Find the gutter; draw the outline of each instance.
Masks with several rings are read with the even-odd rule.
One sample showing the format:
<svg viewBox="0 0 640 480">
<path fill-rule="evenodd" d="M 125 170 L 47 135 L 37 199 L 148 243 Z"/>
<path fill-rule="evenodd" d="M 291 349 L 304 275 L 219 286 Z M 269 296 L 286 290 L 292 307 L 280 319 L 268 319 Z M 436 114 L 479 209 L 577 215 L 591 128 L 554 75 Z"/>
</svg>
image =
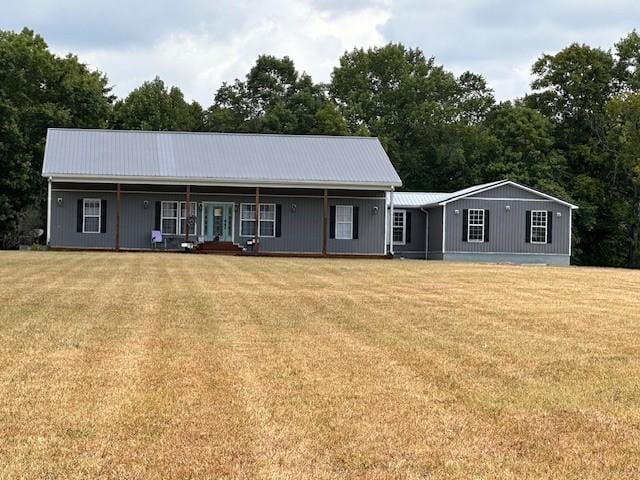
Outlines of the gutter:
<svg viewBox="0 0 640 480">
<path fill-rule="evenodd" d="M 397 186 L 401 186 L 401 183 L 380 183 L 374 182 L 346 183 L 334 181 L 323 181 L 319 180 L 307 181 L 267 180 L 237 179 L 211 179 L 193 178 L 149 177 L 140 176 L 130 177 L 56 175 L 55 181 L 74 183 L 107 183 L 140 184 L 175 185 L 210 186 L 248 187 L 252 188 L 259 187 L 286 188 L 316 188 L 321 189 L 329 187 L 348 190 L 369 189 L 387 191 L 391 191 Z M 52 176 L 48 177 L 53 180 Z"/>
</svg>

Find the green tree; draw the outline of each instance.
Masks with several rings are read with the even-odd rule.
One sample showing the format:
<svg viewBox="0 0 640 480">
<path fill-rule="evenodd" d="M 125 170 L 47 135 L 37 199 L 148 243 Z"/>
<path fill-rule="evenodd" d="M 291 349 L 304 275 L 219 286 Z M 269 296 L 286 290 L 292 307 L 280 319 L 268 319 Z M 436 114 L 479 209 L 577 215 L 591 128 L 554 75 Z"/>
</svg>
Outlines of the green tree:
<svg viewBox="0 0 640 480">
<path fill-rule="evenodd" d="M 520 104 L 505 102 L 494 107 L 487 116 L 485 126 L 495 143 L 485 166 L 483 177 L 488 180 L 507 178 L 563 198 L 570 198 L 564 186 L 570 180 L 565 157 L 556 149 L 552 122 L 535 110 Z"/>
<path fill-rule="evenodd" d="M 346 122 L 340 120 L 340 112 L 329 98 L 323 85 L 314 83 L 308 74 L 298 74 L 292 60 L 287 57 L 279 58 L 267 55 L 259 57 L 247 75 L 245 81 L 236 80 L 231 84 L 224 83 L 216 93 L 214 103 L 207 113 L 207 129 L 211 131 L 306 134 L 347 134 Z"/>
<path fill-rule="evenodd" d="M 627 247 L 624 251 L 627 265 L 633 267 L 640 267 L 640 93 L 622 94 L 610 101 L 607 107 L 607 120 L 609 147 L 614 181 L 621 193 L 620 198 L 627 200 L 619 202 L 618 207 L 623 220 L 620 225 L 621 242 Z"/>
<path fill-rule="evenodd" d="M 41 178 L 41 173 L 46 131 L 48 127 L 104 127 L 110 111 L 112 100 L 106 77 L 100 72 L 91 70 L 74 56 L 59 57 L 51 53 L 43 39 L 30 30 L 25 29 L 18 33 L 0 30 L 0 236 L 4 236 L 15 228 L 19 212 L 32 206 L 42 208 L 46 195 L 46 181 Z"/>
<path fill-rule="evenodd" d="M 635 30 L 617 43 L 615 47 L 617 59 L 616 72 L 619 90 L 636 92 L 640 91 L 640 36 Z"/>
<path fill-rule="evenodd" d="M 494 102 L 492 93 L 482 77 L 468 72 L 458 78 L 435 63 L 433 58 L 427 59 L 420 49 L 408 49 L 399 43 L 368 49 L 356 49 L 343 55 L 333 73 L 329 91 L 340 107 L 351 130 L 363 129 L 380 138 L 403 181 L 405 189 L 449 190 L 459 188 L 480 180 L 481 169 L 479 164 L 488 146 L 482 132 L 476 128 Z"/>
<path fill-rule="evenodd" d="M 611 118 L 607 111 L 612 99 L 621 93 L 637 90 L 637 61 L 640 56 L 640 41 L 634 32 L 617 44 L 615 53 L 583 45 L 573 44 L 554 55 L 544 55 L 533 66 L 534 80 L 532 84 L 534 92 L 525 99 L 528 106 L 534 107 L 553 122 L 556 147 L 567 160 L 570 179 L 565 186 L 580 207 L 575 221 L 576 248 L 574 252 L 579 263 L 622 266 L 630 264 L 629 245 L 629 227 L 630 209 L 628 185 L 628 176 L 620 175 L 616 165 L 620 158 L 620 142 L 609 133 Z"/>
<path fill-rule="evenodd" d="M 204 127 L 204 116 L 202 107 L 196 102 L 188 103 L 184 98 L 182 91 L 176 86 L 168 87 L 158 76 L 154 80 L 145 82 L 139 87 L 132 91 L 124 100 L 120 100 L 115 103 L 111 127 L 119 129 L 133 129 L 171 131 L 202 131 Z"/>
</svg>

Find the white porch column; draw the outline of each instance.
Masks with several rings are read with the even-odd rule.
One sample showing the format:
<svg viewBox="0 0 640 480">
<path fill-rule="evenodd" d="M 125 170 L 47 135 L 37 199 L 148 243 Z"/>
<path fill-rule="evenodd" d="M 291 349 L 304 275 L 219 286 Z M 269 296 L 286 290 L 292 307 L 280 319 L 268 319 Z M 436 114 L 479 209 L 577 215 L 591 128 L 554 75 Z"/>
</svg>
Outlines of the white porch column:
<svg viewBox="0 0 640 480">
<path fill-rule="evenodd" d="M 389 242 L 389 252 L 392 256 L 394 254 L 393 237 L 393 229 L 394 207 L 394 188 L 392 187 L 390 194 L 389 222 L 388 228 Z"/>
<path fill-rule="evenodd" d="M 48 186 L 47 209 L 46 232 L 46 245 L 49 246 L 51 237 L 51 215 L 52 209 L 51 211 L 52 189 L 52 177 L 48 177 Z"/>
</svg>

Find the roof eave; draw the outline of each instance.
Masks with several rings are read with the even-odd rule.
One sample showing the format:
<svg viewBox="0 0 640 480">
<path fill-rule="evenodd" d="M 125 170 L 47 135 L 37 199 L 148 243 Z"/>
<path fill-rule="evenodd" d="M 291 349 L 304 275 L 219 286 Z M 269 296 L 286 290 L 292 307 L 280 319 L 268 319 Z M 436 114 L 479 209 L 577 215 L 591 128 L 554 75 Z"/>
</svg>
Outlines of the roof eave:
<svg viewBox="0 0 640 480">
<path fill-rule="evenodd" d="M 42 176 L 50 178 L 54 181 L 63 181 L 73 183 L 110 183 L 133 184 L 180 185 L 207 186 L 256 187 L 291 188 L 336 188 L 352 190 L 361 189 L 368 189 L 389 191 L 403 184 L 399 182 L 346 182 L 311 180 L 307 181 L 303 180 L 241 179 L 190 178 L 174 177 L 131 177 L 78 175 L 58 174 L 43 171 Z"/>
<path fill-rule="evenodd" d="M 462 199 L 470 197 L 470 196 L 502 186 L 507 185 L 511 185 L 536 194 L 541 196 L 549 200 L 566 206 L 572 209 L 577 209 L 580 207 L 565 201 L 531 188 L 525 186 L 509 180 L 503 180 L 487 187 L 481 188 L 480 189 L 465 193 L 464 195 L 458 195 L 447 199 L 438 203 L 438 205 L 443 206 L 449 203 Z"/>
</svg>

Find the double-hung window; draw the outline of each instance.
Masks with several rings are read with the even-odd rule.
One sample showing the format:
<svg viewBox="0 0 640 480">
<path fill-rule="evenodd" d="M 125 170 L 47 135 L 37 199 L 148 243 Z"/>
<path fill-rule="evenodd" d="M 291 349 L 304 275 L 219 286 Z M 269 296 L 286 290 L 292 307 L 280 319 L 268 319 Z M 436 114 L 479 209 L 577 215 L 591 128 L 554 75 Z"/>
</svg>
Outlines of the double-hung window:
<svg viewBox="0 0 640 480">
<path fill-rule="evenodd" d="M 276 209 L 274 204 L 260 204 L 260 220 L 259 235 L 262 237 L 275 237 Z"/>
<path fill-rule="evenodd" d="M 186 202 L 180 202 L 179 235 L 186 235 L 186 225 L 189 225 L 189 231 L 189 235 L 196 235 L 196 223 L 195 218 L 191 225 L 188 223 L 188 217 L 196 217 L 197 215 L 197 202 L 190 202 L 191 205 L 189 215 L 187 215 L 186 206 L 187 206 Z"/>
<path fill-rule="evenodd" d="M 469 209 L 468 212 L 467 233 L 467 237 L 469 242 L 484 242 L 485 234 L 485 209 Z"/>
<path fill-rule="evenodd" d="M 83 199 L 83 233 L 100 233 L 101 207 L 101 199 Z"/>
<path fill-rule="evenodd" d="M 161 205 L 161 230 L 163 234 L 172 235 L 185 235 L 187 222 L 186 202 L 168 201 L 163 201 Z M 191 202 L 191 208 L 190 215 L 195 217 L 197 210 L 197 202 Z M 195 222 L 189 226 L 189 235 L 196 235 L 196 227 Z"/>
<path fill-rule="evenodd" d="M 178 232 L 178 202 L 170 201 L 163 201 L 161 207 L 161 232 L 168 235 L 177 234 Z"/>
<path fill-rule="evenodd" d="M 548 238 L 548 217 L 547 219 L 548 212 L 546 211 L 533 210 L 531 213 L 531 231 L 530 233 L 531 243 L 538 244 L 543 244 L 547 243 Z"/>
<path fill-rule="evenodd" d="M 353 239 L 353 206 L 345 206 L 337 205 L 336 208 L 335 231 L 335 239 Z"/>
<path fill-rule="evenodd" d="M 393 221 L 393 240 L 394 244 L 403 245 L 406 243 L 406 211 L 402 210 L 394 210 Z"/>
<path fill-rule="evenodd" d="M 276 229 L 276 205 L 271 203 L 260 204 L 259 231 L 259 237 L 275 237 Z M 244 237 L 251 237 L 255 236 L 256 211 L 255 203 L 241 203 L 240 228 L 240 235 Z"/>
</svg>

